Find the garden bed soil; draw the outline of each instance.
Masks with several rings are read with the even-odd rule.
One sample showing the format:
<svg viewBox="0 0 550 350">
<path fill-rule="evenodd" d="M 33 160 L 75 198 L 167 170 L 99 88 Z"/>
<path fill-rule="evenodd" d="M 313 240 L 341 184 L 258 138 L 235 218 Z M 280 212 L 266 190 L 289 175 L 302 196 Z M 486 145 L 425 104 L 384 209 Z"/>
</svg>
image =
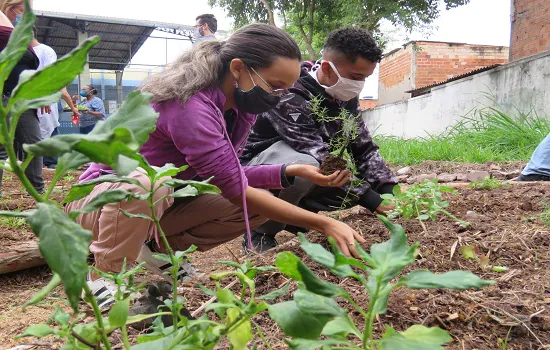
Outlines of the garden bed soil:
<svg viewBox="0 0 550 350">
<path fill-rule="evenodd" d="M 457 269 L 471 270 L 483 278 L 497 280 L 496 285 L 480 290 L 459 291 L 398 289 L 390 296 L 387 314 L 379 316 L 375 329 L 377 337 L 383 332 L 385 324 L 401 330 L 418 323 L 447 329 L 454 339 L 447 349 L 498 349 L 498 339 L 505 339 L 509 330 L 508 349 L 544 349 L 550 346 L 550 229 L 536 217 L 544 210 L 550 195 L 550 183 L 526 184 L 520 183 L 492 190 L 475 190 L 460 187 L 458 195 L 448 195 L 450 213 L 464 219 L 468 211 L 473 211 L 470 228 L 466 230 L 460 228 L 451 220 L 445 217 L 433 222 L 426 222 L 426 232 L 418 222 L 396 220 L 405 227 L 410 244 L 420 241 L 420 255 L 407 271 L 414 269 L 427 269 L 440 273 Z M 0 276 L 0 349 L 6 349 L 22 343 L 41 344 L 47 348 L 59 348 L 61 343 L 48 339 L 13 339 L 29 325 L 46 321 L 58 303 L 66 304 L 60 287 L 40 305 L 30 307 L 23 313 L 20 306 L 49 281 L 51 274 L 45 266 L 16 273 Z M 339 279 L 304 255 L 295 236 L 289 233 L 283 233 L 277 236 L 281 246 L 268 253 L 249 257 L 259 265 L 272 265 L 278 252 L 289 250 L 298 255 L 319 277 L 344 287 L 363 308 L 368 304 L 368 296 L 360 285 L 351 279 Z M 368 211 L 357 207 L 349 210 L 330 214 L 348 223 L 367 239 L 366 248 L 375 243 L 387 240 L 390 232 Z M 194 264 L 206 275 L 199 281 L 211 287 L 213 283 L 208 280 L 208 273 L 226 268 L 216 263 L 223 260 L 243 259 L 241 238 L 205 253 L 195 253 Z M 481 252 L 488 254 L 492 264 L 505 266 L 510 269 L 503 273 L 482 270 L 475 261 L 464 259 L 458 251 L 461 245 L 477 245 Z M 280 329 L 264 313 L 253 319 L 261 328 L 273 349 L 286 349 Z M 279 273 L 267 273 L 257 277 L 257 295 L 263 295 L 280 287 L 287 280 Z M 197 309 L 210 298 L 191 284 L 182 286 L 190 312 Z M 11 230 L 0 228 L 0 250 L 14 238 L 33 237 L 23 229 Z M 326 239 L 312 231 L 306 235 L 312 241 L 326 245 Z M 357 313 L 351 313 L 361 329 L 363 324 Z M 138 331 L 130 330 L 130 340 L 136 339 Z M 116 343 L 120 337 L 116 332 L 111 337 Z M 92 312 L 83 305 L 88 319 Z M 137 280 L 149 279 L 147 275 L 141 274 Z M 291 295 L 285 295 L 277 301 L 289 299 Z M 267 348 L 256 339 L 261 350 Z M 227 344 L 221 344 L 220 349 L 228 348 Z M 340 305 L 351 310 L 345 302 Z M 222 285 L 228 284 L 231 280 L 225 280 Z M 26 197 L 22 196 L 21 202 L 25 203 Z M 8 183 L 5 189 L 13 187 Z"/>
</svg>

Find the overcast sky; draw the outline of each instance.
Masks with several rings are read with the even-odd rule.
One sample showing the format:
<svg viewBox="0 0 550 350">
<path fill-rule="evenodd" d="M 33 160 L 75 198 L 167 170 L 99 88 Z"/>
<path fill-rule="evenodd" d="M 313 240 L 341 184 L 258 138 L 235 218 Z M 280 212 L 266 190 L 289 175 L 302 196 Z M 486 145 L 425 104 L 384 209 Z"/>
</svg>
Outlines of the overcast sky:
<svg viewBox="0 0 550 350">
<path fill-rule="evenodd" d="M 420 33 L 413 32 L 407 36 L 405 32 L 398 32 L 395 36 L 395 41 L 388 46 L 388 50 L 397 47 L 409 40 L 429 40 L 505 46 L 509 46 L 510 36 L 510 18 L 511 0 L 471 0 L 469 4 L 449 11 L 443 11 L 440 17 L 434 23 L 434 28 L 430 36 Z M 124 18 L 157 21 L 190 25 L 194 25 L 196 16 L 203 13 L 214 13 L 218 20 L 218 28 L 224 30 L 230 30 L 232 26 L 232 20 L 226 16 L 224 11 L 218 8 L 211 9 L 207 0 L 158 0 L 150 1 L 122 0 L 96 0 L 85 4 L 81 2 L 72 0 L 34 0 L 34 9 L 41 10 Z M 189 42 L 160 39 L 149 39 L 135 55 L 132 63 L 161 65 L 171 61 L 190 46 Z M 377 77 L 373 76 L 368 79 L 366 87 L 362 95 L 377 96 Z M 164 33 L 154 32 L 154 35 L 171 37 Z"/>
</svg>

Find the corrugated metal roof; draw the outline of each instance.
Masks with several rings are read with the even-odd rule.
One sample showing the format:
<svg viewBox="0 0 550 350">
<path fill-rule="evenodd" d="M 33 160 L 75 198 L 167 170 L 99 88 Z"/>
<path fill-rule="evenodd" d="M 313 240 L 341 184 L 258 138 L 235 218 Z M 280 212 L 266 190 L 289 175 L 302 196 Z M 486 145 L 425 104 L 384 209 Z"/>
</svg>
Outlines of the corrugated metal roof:
<svg viewBox="0 0 550 350">
<path fill-rule="evenodd" d="M 36 11 L 37 19 L 36 24 L 38 41 L 52 47 L 60 57 L 65 55 L 78 45 L 77 32 L 82 31 L 87 32 L 91 35 L 97 35 L 101 37 L 101 42 L 92 49 L 89 54 L 90 69 L 122 70 L 129 63 L 132 57 L 139 49 L 155 29 L 169 30 L 184 36 L 190 37 L 193 27 L 188 25 L 138 20 L 133 20 L 99 16 L 94 16 L 44 11 Z"/>
<path fill-rule="evenodd" d="M 411 93 L 411 97 L 415 97 L 429 93 L 433 87 L 439 86 L 444 84 L 464 78 L 470 76 L 483 72 L 493 69 L 501 65 L 500 64 L 490 65 L 491 66 L 484 67 L 459 75 L 450 78 L 442 82 L 436 83 L 415 89 L 404 92 Z"/>
</svg>

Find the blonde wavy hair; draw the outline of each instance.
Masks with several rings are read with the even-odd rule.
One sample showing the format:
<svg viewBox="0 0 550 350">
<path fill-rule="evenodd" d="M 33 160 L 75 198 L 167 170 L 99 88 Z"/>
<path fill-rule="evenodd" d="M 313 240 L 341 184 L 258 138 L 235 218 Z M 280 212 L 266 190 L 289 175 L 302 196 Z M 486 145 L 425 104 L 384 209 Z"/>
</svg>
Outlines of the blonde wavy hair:
<svg viewBox="0 0 550 350">
<path fill-rule="evenodd" d="M 283 57 L 301 60 L 301 55 L 299 47 L 289 34 L 274 26 L 263 24 L 251 24 L 238 30 L 225 41 L 205 41 L 182 55 L 164 71 L 150 77 L 139 87 L 139 91 L 153 93 L 153 103 L 158 103 L 169 100 L 177 99 L 184 103 L 197 92 L 211 86 L 220 86 L 228 71 L 230 61 L 238 57 L 249 67 L 256 69 L 269 67 L 277 57 Z"/>
<path fill-rule="evenodd" d="M 11 9 L 22 4 L 24 4 L 24 0 L 0 0 L 0 11 L 7 15 L 7 12 Z M 32 8 L 32 0 L 29 0 L 31 6 Z"/>
</svg>

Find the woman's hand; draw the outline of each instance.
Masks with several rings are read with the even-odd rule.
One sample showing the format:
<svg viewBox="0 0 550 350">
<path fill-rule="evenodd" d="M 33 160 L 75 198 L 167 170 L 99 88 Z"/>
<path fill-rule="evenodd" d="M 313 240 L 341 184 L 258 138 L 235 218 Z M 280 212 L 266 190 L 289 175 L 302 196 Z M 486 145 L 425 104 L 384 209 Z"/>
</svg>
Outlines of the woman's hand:
<svg viewBox="0 0 550 350">
<path fill-rule="evenodd" d="M 360 243 L 365 243 L 366 241 L 362 236 L 346 224 L 339 221 L 333 219 L 327 218 L 329 220 L 323 232 L 327 237 L 333 237 L 341 251 L 347 256 L 352 256 L 356 258 L 360 258 L 360 257 L 355 247 L 355 241 L 358 241 Z"/>
<path fill-rule="evenodd" d="M 73 106 L 71 109 L 73 113 L 73 115 L 80 116 L 81 116 L 80 111 L 79 112 L 78 108 Z"/>
<path fill-rule="evenodd" d="M 51 112 L 51 106 L 47 105 L 48 106 L 41 107 L 41 113 L 44 114 L 50 114 Z"/>
<path fill-rule="evenodd" d="M 351 172 L 348 170 L 338 171 L 328 176 L 321 174 L 319 168 L 311 165 L 296 164 L 292 164 L 287 166 L 286 171 L 286 176 L 298 176 L 303 178 L 317 185 L 324 187 L 341 187 L 348 182 L 351 176 Z"/>
<path fill-rule="evenodd" d="M 380 204 L 376 209 L 376 213 L 383 215 L 387 215 L 388 212 L 393 210 L 395 207 L 394 201 L 387 205 Z"/>
</svg>

